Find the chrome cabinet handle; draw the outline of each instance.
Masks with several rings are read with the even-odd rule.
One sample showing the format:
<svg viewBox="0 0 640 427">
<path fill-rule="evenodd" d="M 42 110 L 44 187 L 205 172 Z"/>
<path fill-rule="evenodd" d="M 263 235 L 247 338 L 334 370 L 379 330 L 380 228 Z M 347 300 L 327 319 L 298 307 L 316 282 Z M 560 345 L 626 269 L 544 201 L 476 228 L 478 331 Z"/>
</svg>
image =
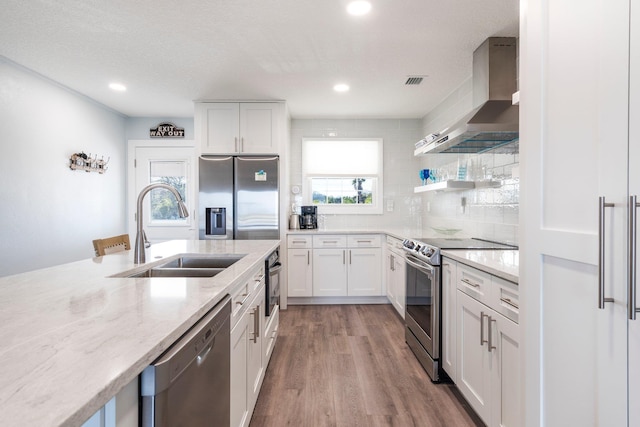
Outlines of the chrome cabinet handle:
<svg viewBox="0 0 640 427">
<path fill-rule="evenodd" d="M 346 264 L 346 252 L 347 251 L 343 250 L 343 265 Z"/>
<path fill-rule="evenodd" d="M 238 139 L 236 136 L 234 139 L 234 151 L 237 152 L 239 151 L 238 146 Z"/>
<path fill-rule="evenodd" d="M 488 343 L 488 341 L 484 339 L 484 317 L 490 317 L 487 315 L 485 315 L 483 311 L 481 311 L 480 326 L 480 343 L 481 347 L 484 343 Z"/>
<path fill-rule="evenodd" d="M 598 233 L 599 245 L 598 268 L 598 309 L 605 309 L 605 302 L 614 302 L 613 298 L 605 298 L 605 283 L 604 279 L 605 275 L 605 207 L 614 207 L 615 203 L 606 203 L 604 195 L 599 198 L 599 229 Z"/>
<path fill-rule="evenodd" d="M 352 252 L 353 251 L 349 250 L 349 263 L 351 266 L 352 262 Z"/>
<path fill-rule="evenodd" d="M 251 315 L 255 316 L 254 317 L 254 325 L 253 338 L 250 339 L 255 343 L 257 343 L 257 339 L 259 336 L 259 306 L 256 306 L 252 312 Z"/>
<path fill-rule="evenodd" d="M 639 310 L 636 306 L 636 296 L 637 290 L 636 285 L 637 273 L 636 269 L 637 243 L 637 207 L 640 206 L 637 201 L 637 195 L 633 195 L 629 197 L 628 213 L 629 221 L 628 254 L 628 320 L 636 320 L 636 314 Z"/>
<path fill-rule="evenodd" d="M 310 265 L 310 252 L 308 249 L 307 256 L 307 264 Z"/>
<path fill-rule="evenodd" d="M 240 296 L 244 298 L 243 299 L 242 301 L 237 301 L 236 304 L 242 306 L 246 301 L 249 295 L 248 293 L 245 293 Z"/>
<path fill-rule="evenodd" d="M 260 335 L 260 305 L 256 306 L 256 316 L 253 324 L 256 329 L 256 331 L 255 335 L 256 339 L 252 342 L 257 342 L 257 340 Z"/>
<path fill-rule="evenodd" d="M 240 139 L 240 150 L 242 153 L 244 146 L 244 139 L 242 136 Z"/>
<path fill-rule="evenodd" d="M 469 279 L 464 278 L 460 280 L 462 281 L 462 282 L 468 285 L 476 288 L 480 287 L 480 285 L 469 280 Z"/>
<path fill-rule="evenodd" d="M 519 308 L 518 304 L 514 303 L 511 299 L 505 297 L 501 297 L 500 300 L 501 301 L 509 305 L 514 308 L 519 309 Z"/>
<path fill-rule="evenodd" d="M 493 345 L 492 332 L 492 323 L 497 323 L 497 320 L 492 318 L 491 316 L 487 316 L 489 321 L 488 324 L 488 352 L 490 352 L 494 349 L 497 347 Z"/>
</svg>

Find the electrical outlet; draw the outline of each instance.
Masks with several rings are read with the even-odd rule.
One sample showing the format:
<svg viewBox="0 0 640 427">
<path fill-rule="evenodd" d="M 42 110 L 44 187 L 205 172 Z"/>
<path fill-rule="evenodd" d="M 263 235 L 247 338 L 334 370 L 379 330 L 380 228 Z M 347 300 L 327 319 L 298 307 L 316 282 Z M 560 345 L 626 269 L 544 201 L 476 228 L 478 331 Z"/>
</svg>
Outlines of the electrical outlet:
<svg viewBox="0 0 640 427">
<path fill-rule="evenodd" d="M 386 208 L 387 212 L 393 212 L 394 210 L 394 203 L 393 199 L 388 199 L 386 204 Z"/>
</svg>

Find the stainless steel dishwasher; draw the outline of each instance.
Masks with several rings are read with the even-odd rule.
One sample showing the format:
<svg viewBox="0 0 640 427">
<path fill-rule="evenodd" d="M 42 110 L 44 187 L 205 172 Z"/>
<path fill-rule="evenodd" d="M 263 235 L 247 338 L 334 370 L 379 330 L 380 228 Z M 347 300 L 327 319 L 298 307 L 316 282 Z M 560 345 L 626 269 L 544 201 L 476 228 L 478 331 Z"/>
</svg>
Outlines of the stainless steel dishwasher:
<svg viewBox="0 0 640 427">
<path fill-rule="evenodd" d="M 230 426 L 230 322 L 231 300 L 228 295 L 163 354 L 141 373 L 142 425 L 157 427 L 191 427 Z"/>
</svg>

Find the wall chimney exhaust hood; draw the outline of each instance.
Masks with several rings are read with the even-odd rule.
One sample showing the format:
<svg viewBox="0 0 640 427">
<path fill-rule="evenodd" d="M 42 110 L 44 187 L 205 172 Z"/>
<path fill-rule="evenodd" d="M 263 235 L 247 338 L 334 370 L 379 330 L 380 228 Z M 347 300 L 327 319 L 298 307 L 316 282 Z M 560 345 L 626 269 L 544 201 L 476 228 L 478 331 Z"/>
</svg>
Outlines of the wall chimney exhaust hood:
<svg viewBox="0 0 640 427">
<path fill-rule="evenodd" d="M 490 37 L 476 49 L 473 55 L 473 104 L 475 108 L 458 121 L 437 134 L 429 137 L 430 142 L 422 141 L 423 145 L 418 144 L 414 154 L 419 155 L 435 153 L 480 153 L 513 142 L 519 138 L 519 107 L 512 104 L 512 96 L 517 90 L 517 50 L 515 37 Z"/>
</svg>

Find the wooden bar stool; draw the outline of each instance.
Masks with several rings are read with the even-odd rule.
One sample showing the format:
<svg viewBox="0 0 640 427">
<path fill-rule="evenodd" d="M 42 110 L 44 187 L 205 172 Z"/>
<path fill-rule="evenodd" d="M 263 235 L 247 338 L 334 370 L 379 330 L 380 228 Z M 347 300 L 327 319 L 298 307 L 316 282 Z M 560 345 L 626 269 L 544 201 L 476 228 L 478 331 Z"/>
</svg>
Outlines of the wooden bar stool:
<svg viewBox="0 0 640 427">
<path fill-rule="evenodd" d="M 122 251 L 131 249 L 129 235 L 127 234 L 123 234 L 117 236 L 100 239 L 93 240 L 93 244 L 95 251 L 96 256 L 101 256 Z"/>
</svg>

